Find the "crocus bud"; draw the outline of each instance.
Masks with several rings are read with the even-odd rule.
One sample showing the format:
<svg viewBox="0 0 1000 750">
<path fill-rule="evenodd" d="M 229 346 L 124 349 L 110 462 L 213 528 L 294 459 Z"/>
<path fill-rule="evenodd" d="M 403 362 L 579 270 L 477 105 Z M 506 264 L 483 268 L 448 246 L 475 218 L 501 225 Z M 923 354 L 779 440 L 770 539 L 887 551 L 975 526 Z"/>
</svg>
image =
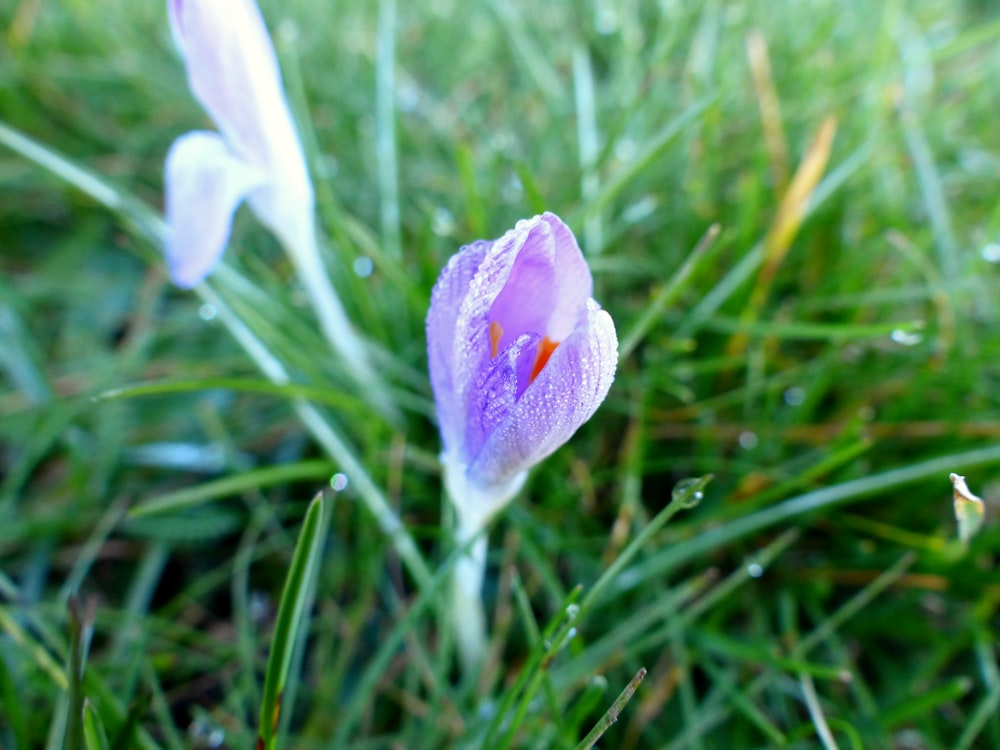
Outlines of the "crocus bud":
<svg viewBox="0 0 1000 750">
<path fill-rule="evenodd" d="M 467 530 L 481 528 L 519 490 L 529 469 L 565 443 L 602 403 L 613 381 L 618 358 L 616 332 L 610 316 L 591 297 L 594 282 L 571 230 L 555 215 L 548 213 L 522 222 L 498 240 L 477 242 L 461 249 L 447 265 L 434 288 L 427 323 L 430 372 L 444 446 L 443 460 L 449 493 Z"/>
<path fill-rule="evenodd" d="M 202 281 L 218 263 L 228 242 L 233 213 L 245 198 L 258 218 L 290 249 L 312 245 L 314 196 L 302 149 L 284 93 L 276 57 L 258 8 L 253 0 L 168 0 L 168 12 L 176 41 L 186 65 L 190 89 L 218 127 L 219 133 L 196 131 L 182 136 L 172 146 L 166 162 L 166 211 L 169 233 L 166 251 L 170 275 L 179 286 L 191 287 Z"/>
</svg>

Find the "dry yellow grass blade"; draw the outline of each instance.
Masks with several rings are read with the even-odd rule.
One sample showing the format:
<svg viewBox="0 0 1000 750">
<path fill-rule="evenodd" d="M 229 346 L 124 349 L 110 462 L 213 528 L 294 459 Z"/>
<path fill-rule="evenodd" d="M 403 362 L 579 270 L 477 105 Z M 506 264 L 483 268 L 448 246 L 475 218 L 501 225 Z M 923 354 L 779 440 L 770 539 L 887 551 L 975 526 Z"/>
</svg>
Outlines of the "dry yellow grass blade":
<svg viewBox="0 0 1000 750">
<path fill-rule="evenodd" d="M 789 164 L 787 144 L 779 102 L 772 74 L 768 48 L 765 38 L 758 30 L 754 30 L 746 36 L 747 54 L 757 99 L 765 145 L 768 154 L 776 197 L 780 196 L 785 190 L 788 184 Z"/>
<path fill-rule="evenodd" d="M 810 197 L 824 174 L 831 150 L 836 129 L 836 119 L 831 115 L 822 124 L 807 149 L 794 177 L 780 203 L 773 224 L 764 239 L 764 256 L 759 274 L 748 304 L 741 315 L 741 322 L 748 323 L 756 320 L 768 297 L 775 278 L 801 225 L 807 209 Z M 727 349 L 728 355 L 738 355 L 745 351 L 749 337 L 744 333 L 737 333 L 732 338 Z"/>
</svg>

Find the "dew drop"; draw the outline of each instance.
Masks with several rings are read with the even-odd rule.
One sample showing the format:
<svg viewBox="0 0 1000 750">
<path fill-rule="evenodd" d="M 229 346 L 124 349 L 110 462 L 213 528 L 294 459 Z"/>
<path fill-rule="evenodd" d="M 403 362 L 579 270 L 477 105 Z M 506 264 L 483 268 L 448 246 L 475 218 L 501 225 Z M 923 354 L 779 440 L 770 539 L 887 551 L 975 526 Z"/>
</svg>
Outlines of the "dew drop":
<svg viewBox="0 0 1000 750">
<path fill-rule="evenodd" d="M 922 335 L 919 333 L 908 331 L 901 329 L 894 329 L 890 335 L 891 340 L 894 342 L 904 346 L 914 346 L 918 344 L 922 341 Z"/>
<path fill-rule="evenodd" d="M 333 490 L 340 492 L 346 489 L 349 483 L 348 477 L 344 474 L 338 472 L 331 477 L 330 484 Z"/>
<path fill-rule="evenodd" d="M 739 436 L 738 441 L 741 447 L 747 450 L 751 450 L 757 447 L 759 440 L 758 436 L 753 431 L 744 431 Z"/>
<path fill-rule="evenodd" d="M 455 229 L 455 221 L 453 216 L 449 210 L 443 207 L 439 207 L 434 210 L 432 222 L 432 231 L 437 235 L 442 237 L 451 235 Z"/>
<path fill-rule="evenodd" d="M 567 606 L 565 612 L 567 617 L 570 621 L 575 620 L 579 613 L 579 605 L 574 603 Z"/>
<path fill-rule="evenodd" d="M 603 36 L 609 35 L 615 32 L 618 28 L 619 24 L 619 20 L 617 12 L 613 8 L 607 7 L 603 7 L 597 14 L 595 26 L 597 33 Z"/>
<path fill-rule="evenodd" d="M 218 313 L 216 308 L 213 304 L 204 303 L 199 309 L 198 313 L 200 318 L 205 321 L 210 321 L 216 318 Z"/>
<path fill-rule="evenodd" d="M 991 263 L 1000 263 L 1000 244 L 996 243 L 989 243 L 983 247 L 981 254 L 984 260 Z"/>
<path fill-rule="evenodd" d="M 783 395 L 783 399 L 786 404 L 790 406 L 798 406 L 805 402 L 805 391 L 801 387 L 795 386 L 787 388 Z"/>
<path fill-rule="evenodd" d="M 408 81 L 401 84 L 397 90 L 397 100 L 400 111 L 405 112 L 412 112 L 417 109 L 421 97 L 420 90 L 412 81 Z"/>
<path fill-rule="evenodd" d="M 523 185 L 521 180 L 518 175 L 513 174 L 503 183 L 502 194 L 504 199 L 510 202 L 518 201 L 523 194 Z"/>
<path fill-rule="evenodd" d="M 651 196 L 646 196 L 624 208 L 622 215 L 622 219 L 627 223 L 636 223 L 644 219 L 654 213 L 658 205 L 657 200 Z"/>
<path fill-rule="evenodd" d="M 704 482 L 704 478 L 687 478 L 677 482 L 672 492 L 672 502 L 680 502 L 684 508 L 694 508 L 703 498 L 703 493 L 700 488 Z"/>
<path fill-rule="evenodd" d="M 367 256 L 360 256 L 353 261 L 352 267 L 355 274 L 361 278 L 368 278 L 373 272 L 374 268 L 374 264 L 371 258 Z"/>
<path fill-rule="evenodd" d="M 759 563 L 754 562 L 747 565 L 747 572 L 750 577 L 755 578 L 759 578 L 763 575 L 764 569 Z"/>
</svg>

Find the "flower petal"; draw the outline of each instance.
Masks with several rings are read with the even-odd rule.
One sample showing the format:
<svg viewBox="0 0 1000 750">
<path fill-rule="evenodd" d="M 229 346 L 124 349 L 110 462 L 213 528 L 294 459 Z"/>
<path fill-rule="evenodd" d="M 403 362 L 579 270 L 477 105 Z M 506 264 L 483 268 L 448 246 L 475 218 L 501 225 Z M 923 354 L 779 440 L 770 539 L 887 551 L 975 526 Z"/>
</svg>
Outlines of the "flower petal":
<svg viewBox="0 0 1000 750">
<path fill-rule="evenodd" d="M 246 161 L 267 168 L 279 190 L 270 198 L 277 201 L 281 194 L 293 193 L 297 199 L 312 203 L 312 190 L 301 146 L 283 90 L 275 53 L 259 10 L 253 0 L 170 0 L 168 7 L 175 38 L 185 60 L 191 90 L 215 122 L 232 149 Z M 255 199 L 255 209 L 265 213 L 260 218 L 274 230 L 280 226 L 280 219 L 269 204 L 266 193 Z"/>
<path fill-rule="evenodd" d="M 470 401 L 467 412 L 468 416 L 465 426 L 464 447 L 467 456 L 476 456 L 491 433 L 506 420 L 525 386 L 540 336 L 525 333 L 501 354 L 490 361 L 488 369 L 482 373 L 470 390 Z"/>
<path fill-rule="evenodd" d="M 514 231 L 524 233 L 524 239 L 502 289 L 491 306 L 490 320 L 500 322 L 504 331 L 500 344 L 501 349 L 523 333 L 532 332 L 547 336 L 555 342 L 563 341 L 579 324 L 585 301 L 592 296 L 593 286 L 591 274 L 571 231 L 556 215 L 546 213 L 518 226 Z"/>
<path fill-rule="evenodd" d="M 255 188 L 261 185 L 265 177 L 259 170 L 243 162 L 229 150 L 226 144 L 217 134 L 199 131 L 187 134 L 176 140 L 167 155 L 165 181 L 167 223 L 169 232 L 166 247 L 167 264 L 172 281 L 185 289 L 201 283 L 219 261 L 228 242 L 233 214 L 241 201 Z"/>
<path fill-rule="evenodd" d="M 441 274 L 433 290 L 426 325 L 430 375 L 445 449 L 457 449 L 464 441 L 466 410 L 464 400 L 460 396 L 456 376 L 461 358 L 471 356 L 464 343 L 456 335 L 459 313 L 469 293 L 472 281 L 493 243 L 489 241 L 481 241 L 462 248 L 449 262 Z"/>
<path fill-rule="evenodd" d="M 496 427 L 468 466 L 469 477 L 475 483 L 486 486 L 501 483 L 545 458 L 569 439 L 581 425 L 589 419 L 604 399 L 613 381 L 618 358 L 615 328 L 610 316 L 591 299 L 586 304 L 586 321 L 557 348 L 546 365 L 509 412 L 503 422 Z"/>
</svg>

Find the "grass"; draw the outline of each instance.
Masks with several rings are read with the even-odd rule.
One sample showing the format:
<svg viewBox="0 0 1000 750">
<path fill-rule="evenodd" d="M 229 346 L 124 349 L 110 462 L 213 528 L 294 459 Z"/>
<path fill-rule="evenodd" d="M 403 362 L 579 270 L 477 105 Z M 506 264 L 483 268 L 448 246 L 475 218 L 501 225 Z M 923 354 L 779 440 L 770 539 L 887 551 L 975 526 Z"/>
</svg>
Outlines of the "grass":
<svg viewBox="0 0 1000 750">
<path fill-rule="evenodd" d="M 284 254 L 244 209 L 209 299 L 171 287 L 162 268 L 158 234 L 163 155 L 178 134 L 209 124 L 189 93 L 161 3 L 15 1 L 0 9 L 0 671 L 0 747 L 253 747 L 263 707 L 280 701 L 278 748 L 586 748 L 597 726 L 604 746 L 626 748 L 994 748 L 1000 746 L 996 502 L 1000 492 L 1000 221 L 994 83 L 1000 75 L 1000 16 L 990 2 L 569 2 L 262 3 L 314 173 L 325 259 L 352 321 L 368 336 L 404 421 L 397 427 L 371 412 L 324 341 Z M 492 635 L 481 674 L 460 675 L 442 607 L 453 555 L 445 533 L 423 325 L 432 283 L 456 248 L 545 209 L 561 214 L 574 228 L 595 273 L 595 296 L 615 319 L 624 354 L 609 399 L 572 441 L 533 472 L 527 488 L 494 528 L 486 593 Z M 966 546 L 958 540 L 948 473 L 960 473 L 987 503 L 986 525 Z M 273 386 L 223 324 L 230 311 L 291 374 L 291 384 Z M 405 559 L 368 509 L 374 492 L 399 514 L 415 550 Z M 694 508 L 669 504 L 678 482 L 712 474 Z M 311 498 L 325 486 L 323 508 L 308 515 L 309 575 L 295 549 Z M 287 576 L 301 609 L 278 608 Z M 316 436 L 316 423 L 331 429 L 343 452 Z"/>
</svg>

